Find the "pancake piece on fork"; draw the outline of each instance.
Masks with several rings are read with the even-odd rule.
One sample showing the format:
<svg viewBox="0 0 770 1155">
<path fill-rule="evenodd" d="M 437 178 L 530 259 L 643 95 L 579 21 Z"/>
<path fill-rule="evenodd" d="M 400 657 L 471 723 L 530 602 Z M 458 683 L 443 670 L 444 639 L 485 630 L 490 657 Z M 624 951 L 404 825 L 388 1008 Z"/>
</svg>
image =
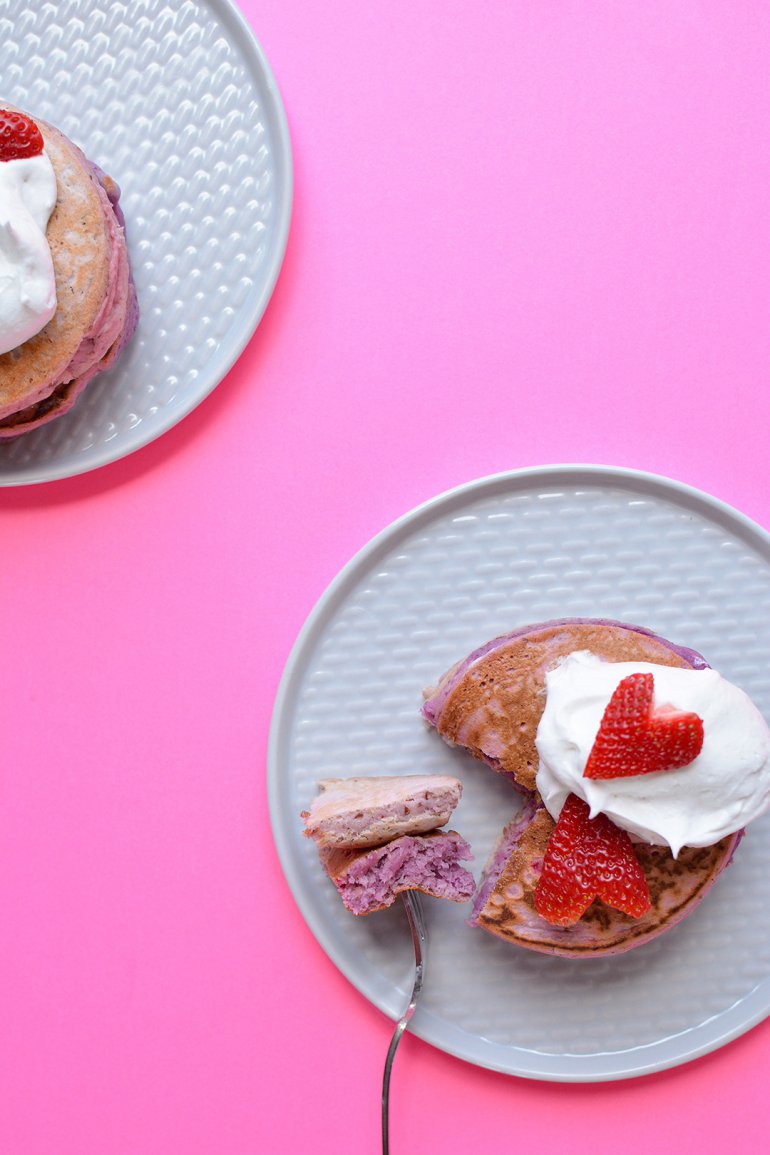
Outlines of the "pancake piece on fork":
<svg viewBox="0 0 770 1155">
<path fill-rule="evenodd" d="M 306 836 L 317 842 L 321 862 L 348 910 L 357 915 L 369 914 L 391 905 L 400 893 L 410 890 L 465 903 L 475 891 L 475 879 L 461 862 L 472 857 L 469 845 L 457 832 L 442 830 L 461 798 L 462 786 L 458 779 L 443 775 L 409 775 L 388 777 L 380 776 L 325 779 L 319 783 L 319 793 L 303 815 Z"/>
</svg>

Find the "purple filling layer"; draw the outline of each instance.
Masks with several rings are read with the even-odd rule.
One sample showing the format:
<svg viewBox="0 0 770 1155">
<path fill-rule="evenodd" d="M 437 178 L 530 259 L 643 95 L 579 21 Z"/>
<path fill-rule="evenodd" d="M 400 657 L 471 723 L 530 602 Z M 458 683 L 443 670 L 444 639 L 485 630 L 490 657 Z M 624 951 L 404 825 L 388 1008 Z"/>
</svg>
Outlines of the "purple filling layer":
<svg viewBox="0 0 770 1155">
<path fill-rule="evenodd" d="M 405 836 L 359 857 L 334 881 L 347 908 L 355 914 L 365 914 L 392 904 L 399 892 L 408 889 L 418 889 L 437 897 L 466 902 L 475 890 L 475 880 L 469 871 L 460 865 L 459 859 L 470 859 L 472 855 L 468 843 L 455 833 L 437 837 Z"/>
<path fill-rule="evenodd" d="M 538 808 L 534 793 L 528 797 L 520 811 L 505 827 L 486 866 L 474 900 L 471 915 L 467 921 L 469 926 L 474 927 L 478 924 L 478 916 L 486 904 L 498 880 L 520 837 L 532 820 Z"/>
<path fill-rule="evenodd" d="M 129 292 L 129 299 L 123 331 L 115 346 L 113 362 L 117 358 L 136 330 L 139 318 L 139 307 L 132 267 L 129 260 L 128 270 Z M 125 233 L 126 225 L 125 218 L 120 201 L 121 191 L 119 185 L 112 178 L 108 177 L 100 167 L 89 161 L 99 182 L 105 190 L 120 228 Z"/>
</svg>

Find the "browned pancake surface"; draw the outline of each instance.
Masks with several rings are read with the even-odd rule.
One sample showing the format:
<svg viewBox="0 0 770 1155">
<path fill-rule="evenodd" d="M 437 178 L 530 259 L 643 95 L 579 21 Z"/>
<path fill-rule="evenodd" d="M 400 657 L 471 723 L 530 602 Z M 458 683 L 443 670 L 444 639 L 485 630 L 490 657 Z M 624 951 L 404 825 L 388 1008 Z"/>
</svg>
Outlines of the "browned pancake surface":
<svg viewBox="0 0 770 1155">
<path fill-rule="evenodd" d="M 666 848 L 635 844 L 636 853 L 648 881 L 652 906 L 650 911 L 637 920 L 611 908 L 599 900 L 595 901 L 577 924 L 571 927 L 554 926 L 540 917 L 534 908 L 534 891 L 541 872 L 543 857 L 554 823 L 547 811 L 540 807 L 514 847 L 489 898 L 477 917 L 477 925 L 503 939 L 547 953 L 570 956 L 618 953 L 632 948 L 674 925 L 696 906 L 729 861 L 735 847 L 735 836 L 728 837 L 713 846 L 704 848 L 684 848 L 676 860 Z"/>
<path fill-rule="evenodd" d="M 535 746 L 535 736 L 545 705 L 545 676 L 560 660 L 576 650 L 588 650 L 607 661 L 646 661 L 668 666 L 687 667 L 688 661 L 654 637 L 615 625 L 575 622 L 552 624 L 531 633 L 516 637 L 479 660 L 466 671 L 443 705 L 437 729 L 443 738 L 467 748 L 475 757 L 494 763 L 495 768 L 512 773 L 520 785 L 534 791 L 538 761 Z"/>
</svg>

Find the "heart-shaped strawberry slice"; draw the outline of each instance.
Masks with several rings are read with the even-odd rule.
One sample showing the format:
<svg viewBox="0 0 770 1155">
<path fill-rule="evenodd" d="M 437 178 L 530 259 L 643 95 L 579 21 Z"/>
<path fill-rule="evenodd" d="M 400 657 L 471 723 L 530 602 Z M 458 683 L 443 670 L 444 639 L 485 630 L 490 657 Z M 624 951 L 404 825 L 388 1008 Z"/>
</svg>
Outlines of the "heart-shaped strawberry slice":
<svg viewBox="0 0 770 1155">
<path fill-rule="evenodd" d="M 621 680 L 607 705 L 584 771 L 584 777 L 592 779 L 608 779 L 682 768 L 692 762 L 701 751 L 704 734 L 702 719 L 696 714 L 665 706 L 653 711 L 654 678 L 651 673 L 635 673 Z"/>
<path fill-rule="evenodd" d="M 591 820 L 587 803 L 571 793 L 566 800 L 545 851 L 542 870 L 534 893 L 534 904 L 538 914 L 552 924 L 566 927 L 576 923 L 595 899 L 599 898 L 608 905 L 635 918 L 640 917 L 650 909 L 650 897 L 647 882 L 628 835 L 602 813 Z"/>
<path fill-rule="evenodd" d="M 7 161 L 39 155 L 44 150 L 44 140 L 35 122 L 20 112 L 0 108 L 0 161 Z"/>
</svg>

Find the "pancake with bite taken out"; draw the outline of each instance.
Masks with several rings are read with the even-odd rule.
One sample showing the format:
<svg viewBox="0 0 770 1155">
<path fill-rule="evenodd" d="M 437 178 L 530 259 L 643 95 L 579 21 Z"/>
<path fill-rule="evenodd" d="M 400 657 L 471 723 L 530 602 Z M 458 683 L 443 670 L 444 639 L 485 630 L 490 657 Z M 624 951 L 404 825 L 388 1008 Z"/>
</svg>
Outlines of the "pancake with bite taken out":
<svg viewBox="0 0 770 1155">
<path fill-rule="evenodd" d="M 742 833 L 729 836 L 713 846 L 700 848 L 684 847 L 676 860 L 666 847 L 635 843 L 635 850 L 649 886 L 651 910 L 636 919 L 596 900 L 574 926 L 563 927 L 551 924 L 537 913 L 534 898 L 546 848 L 555 824 L 549 814 L 533 797 L 506 827 L 484 871 L 480 885 L 475 896 L 469 924 L 511 942 L 545 953 L 566 957 L 597 956 L 622 953 L 657 937 L 685 918 L 707 894 L 735 852 Z"/>
<path fill-rule="evenodd" d="M 542 918 L 535 909 L 535 894 L 545 851 L 555 823 L 542 803 L 536 785 L 538 758 L 535 740 L 546 700 L 546 674 L 574 651 L 587 651 L 608 662 L 647 662 L 679 668 L 708 669 L 708 664 L 698 652 L 672 643 L 643 628 L 604 619 L 560 619 L 519 629 L 484 645 L 455 665 L 426 696 L 422 716 L 449 744 L 460 746 L 510 780 L 525 800 L 504 831 L 489 860 L 476 895 L 470 923 L 517 945 L 544 953 L 572 957 L 621 953 L 652 939 L 677 924 L 696 907 L 732 858 L 743 831 L 739 831 L 706 848 L 685 847 L 675 859 L 667 847 L 633 843 L 650 891 L 651 909 L 639 918 L 630 917 L 597 899 L 574 926 L 556 926 Z"/>
</svg>

